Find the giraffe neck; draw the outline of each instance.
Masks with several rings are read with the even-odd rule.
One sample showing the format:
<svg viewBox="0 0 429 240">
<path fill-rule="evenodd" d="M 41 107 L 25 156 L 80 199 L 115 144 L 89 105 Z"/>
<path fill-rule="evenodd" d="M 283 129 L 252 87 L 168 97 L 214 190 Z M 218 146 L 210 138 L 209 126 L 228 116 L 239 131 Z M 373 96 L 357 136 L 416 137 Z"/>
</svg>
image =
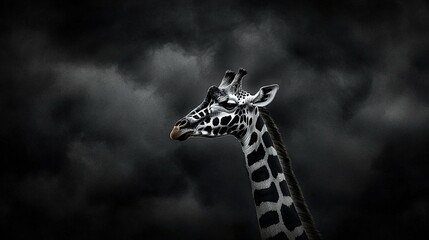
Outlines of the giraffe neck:
<svg viewBox="0 0 429 240">
<path fill-rule="evenodd" d="M 254 123 L 246 133 L 240 140 L 243 152 L 245 156 L 248 173 L 251 184 L 252 191 L 262 239 L 308 239 L 300 219 L 298 215 L 285 178 L 276 149 L 275 149 L 270 135 L 261 116 L 257 113 Z"/>
</svg>

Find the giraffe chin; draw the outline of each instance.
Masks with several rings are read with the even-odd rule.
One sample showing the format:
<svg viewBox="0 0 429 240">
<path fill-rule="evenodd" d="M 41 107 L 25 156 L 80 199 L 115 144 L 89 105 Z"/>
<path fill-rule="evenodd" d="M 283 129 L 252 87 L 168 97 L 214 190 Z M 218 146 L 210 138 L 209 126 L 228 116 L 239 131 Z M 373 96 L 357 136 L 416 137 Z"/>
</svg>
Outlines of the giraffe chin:
<svg viewBox="0 0 429 240">
<path fill-rule="evenodd" d="M 187 139 L 192 135 L 193 130 L 191 129 L 180 129 L 180 128 L 176 126 L 175 125 L 170 133 L 170 138 L 173 140 L 185 141 Z"/>
</svg>

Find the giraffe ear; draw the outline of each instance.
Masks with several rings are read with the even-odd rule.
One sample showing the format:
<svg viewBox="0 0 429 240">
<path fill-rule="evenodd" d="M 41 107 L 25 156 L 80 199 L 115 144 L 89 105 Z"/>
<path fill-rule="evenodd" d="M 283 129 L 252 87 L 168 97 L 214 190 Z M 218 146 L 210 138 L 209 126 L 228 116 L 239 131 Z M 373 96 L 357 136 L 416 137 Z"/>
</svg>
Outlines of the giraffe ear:
<svg viewBox="0 0 429 240">
<path fill-rule="evenodd" d="M 274 98 L 279 87 L 277 84 L 272 84 L 274 85 L 270 85 L 262 87 L 261 87 L 259 91 L 256 93 L 251 101 L 252 104 L 259 107 L 263 107 L 268 105 Z"/>
</svg>

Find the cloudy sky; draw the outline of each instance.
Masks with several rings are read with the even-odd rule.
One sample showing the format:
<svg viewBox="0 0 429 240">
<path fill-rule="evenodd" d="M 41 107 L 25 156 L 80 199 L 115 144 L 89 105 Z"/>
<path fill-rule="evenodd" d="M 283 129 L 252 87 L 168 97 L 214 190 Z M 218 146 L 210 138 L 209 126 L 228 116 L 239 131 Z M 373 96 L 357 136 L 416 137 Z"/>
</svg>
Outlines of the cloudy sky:
<svg viewBox="0 0 429 240">
<path fill-rule="evenodd" d="M 410 239 L 429 228 L 429 149 L 429 5 L 424 1 L 271 1 L 217 1 L 37 1 L 12 1 L 2 4 L 0 12 L 0 70 L 0 154 L 0 237 L 7 239 L 259 239 L 256 216 L 240 145 L 233 137 L 214 139 L 190 139 L 184 142 L 171 141 L 168 136 L 173 124 L 203 100 L 209 86 L 219 84 L 226 69 L 246 68 L 249 73 L 243 84 L 247 91 L 254 93 L 263 85 L 278 83 L 280 88 L 274 101 L 268 108 L 280 129 L 293 162 L 298 179 L 318 227 L 325 239 Z"/>
</svg>

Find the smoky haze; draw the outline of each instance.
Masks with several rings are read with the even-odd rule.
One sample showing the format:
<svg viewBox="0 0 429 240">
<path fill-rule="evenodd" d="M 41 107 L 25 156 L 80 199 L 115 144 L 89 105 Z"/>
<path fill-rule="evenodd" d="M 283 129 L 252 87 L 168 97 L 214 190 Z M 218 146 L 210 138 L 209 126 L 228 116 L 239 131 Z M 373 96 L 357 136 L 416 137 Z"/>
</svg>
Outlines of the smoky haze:
<svg viewBox="0 0 429 240">
<path fill-rule="evenodd" d="M 0 125 L 1 143 L 0 180 L 0 237 L 6 239 L 259 239 L 257 220 L 240 146 L 232 136 L 215 139 L 190 139 L 184 142 L 171 141 L 168 136 L 173 124 L 201 102 L 210 86 L 219 84 L 225 70 L 243 67 L 248 71 L 242 87 L 253 94 L 262 86 L 277 83 L 280 88 L 274 101 L 267 107 L 281 131 L 303 192 L 318 227 L 325 239 L 414 239 L 429 227 L 429 183 L 427 179 L 429 147 L 429 5 L 423 1 L 272 1 L 268 4 L 260 1 L 64 1 L 10 1 L 2 6 L 0 17 L 1 32 Z"/>
</svg>

